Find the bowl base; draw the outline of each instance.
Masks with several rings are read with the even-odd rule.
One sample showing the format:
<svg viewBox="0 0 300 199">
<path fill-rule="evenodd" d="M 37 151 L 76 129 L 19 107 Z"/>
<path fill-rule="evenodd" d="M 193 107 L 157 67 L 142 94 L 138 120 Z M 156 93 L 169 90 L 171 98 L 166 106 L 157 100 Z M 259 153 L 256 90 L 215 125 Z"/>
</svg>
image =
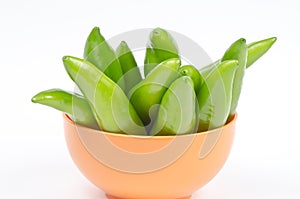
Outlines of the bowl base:
<svg viewBox="0 0 300 199">
<path fill-rule="evenodd" d="M 106 193 L 106 197 L 109 199 L 130 199 L 128 198 L 123 198 L 117 197 L 107 194 Z M 186 196 L 188 197 L 176 198 L 173 199 L 189 199 L 192 197 L 190 196 Z M 142 198 L 141 197 L 141 199 L 142 199 Z"/>
</svg>

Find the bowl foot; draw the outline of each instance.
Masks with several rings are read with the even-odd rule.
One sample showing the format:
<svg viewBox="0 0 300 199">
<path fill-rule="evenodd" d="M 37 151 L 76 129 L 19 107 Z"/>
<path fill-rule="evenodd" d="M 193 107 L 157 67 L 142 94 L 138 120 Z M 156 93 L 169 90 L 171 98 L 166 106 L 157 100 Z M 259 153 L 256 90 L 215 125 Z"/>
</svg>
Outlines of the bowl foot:
<svg viewBox="0 0 300 199">
<path fill-rule="evenodd" d="M 109 199 L 129 199 L 127 198 L 123 198 L 112 196 L 113 195 L 106 194 L 106 197 Z M 189 199 L 192 197 L 190 196 L 186 196 L 188 197 L 176 198 L 177 199 Z"/>
</svg>

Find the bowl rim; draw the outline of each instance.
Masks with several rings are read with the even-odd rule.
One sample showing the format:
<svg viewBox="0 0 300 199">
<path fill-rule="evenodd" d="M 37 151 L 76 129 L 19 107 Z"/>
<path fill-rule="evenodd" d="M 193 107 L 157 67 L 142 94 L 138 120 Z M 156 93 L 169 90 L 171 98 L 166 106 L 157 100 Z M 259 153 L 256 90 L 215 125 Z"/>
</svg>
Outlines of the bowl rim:
<svg viewBox="0 0 300 199">
<path fill-rule="evenodd" d="M 221 130 L 222 129 L 227 128 L 235 123 L 237 123 L 236 122 L 238 115 L 237 113 L 234 114 L 231 120 L 224 125 L 220 127 L 212 129 L 207 131 L 192 133 L 188 134 L 176 135 L 157 135 L 159 136 L 140 135 L 126 134 L 116 133 L 105 131 L 94 129 L 78 124 L 72 120 L 70 116 L 66 113 L 63 113 L 63 120 L 73 125 L 77 128 L 86 129 L 86 130 L 91 131 L 95 133 L 100 133 L 106 135 L 120 137 L 128 138 L 145 139 L 172 139 L 175 137 L 185 137 L 190 136 L 205 135 L 213 133 Z"/>
</svg>

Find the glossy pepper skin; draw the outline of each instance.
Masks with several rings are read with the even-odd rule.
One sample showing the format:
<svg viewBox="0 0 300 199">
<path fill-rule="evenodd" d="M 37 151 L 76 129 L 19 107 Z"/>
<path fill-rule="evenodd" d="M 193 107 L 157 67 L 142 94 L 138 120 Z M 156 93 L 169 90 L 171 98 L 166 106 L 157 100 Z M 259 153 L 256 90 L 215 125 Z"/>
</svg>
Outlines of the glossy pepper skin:
<svg viewBox="0 0 300 199">
<path fill-rule="evenodd" d="M 230 111 L 232 91 L 233 87 L 233 82 L 236 71 L 238 67 L 238 60 L 226 60 L 228 61 L 221 62 L 208 76 L 205 81 L 202 85 L 198 93 L 197 97 L 199 108 L 199 113 L 198 117 L 199 119 L 198 132 L 204 131 L 212 129 L 217 128 L 225 124 Z"/>
<path fill-rule="evenodd" d="M 266 39 L 254 42 L 250 44 L 248 44 L 248 54 L 246 68 L 250 67 L 251 65 L 267 52 L 272 46 L 276 41 L 277 39 L 276 37 L 272 37 Z"/>
<path fill-rule="evenodd" d="M 149 124 L 151 120 L 149 111 L 151 111 L 151 116 L 155 116 L 158 110 L 154 108 L 154 105 L 160 104 L 162 98 L 164 94 L 172 82 L 179 77 L 178 69 L 180 65 L 180 60 L 176 58 L 172 58 L 174 59 L 169 59 L 161 63 L 151 71 L 145 79 L 144 79 L 134 87 L 131 90 L 128 94 L 130 101 L 135 108 L 140 117 L 143 121 L 145 125 Z M 150 110 L 152 106 L 152 110 Z"/>
<path fill-rule="evenodd" d="M 244 74 L 246 69 L 248 51 L 245 38 L 241 38 L 233 43 L 226 51 L 221 60 L 221 61 L 230 60 L 238 60 L 238 67 L 235 74 L 233 82 L 232 96 L 232 100 L 230 108 L 229 119 L 235 114 L 239 99 L 242 87 Z"/>
<path fill-rule="evenodd" d="M 31 98 L 32 102 L 52 107 L 58 110 L 66 113 L 77 123 L 93 129 L 99 129 L 98 125 L 95 119 L 91 109 L 88 103 L 83 96 L 80 95 L 75 93 L 69 92 L 59 89 L 51 89 L 40 92 L 33 97 Z"/>
<path fill-rule="evenodd" d="M 119 45 L 116 50 L 116 54 L 121 65 L 123 74 L 123 77 L 125 81 L 125 87 L 124 92 L 127 94 L 133 86 L 134 86 L 142 80 L 141 74 L 136 61 L 130 49 L 125 41 L 122 41 Z"/>
<path fill-rule="evenodd" d="M 169 88 L 164 95 L 162 99 L 157 118 L 150 132 L 150 135 L 176 135 L 193 133 L 197 131 L 197 116 L 196 109 L 197 111 L 196 100 L 196 93 L 195 95 L 193 80 L 188 76 L 182 76 L 177 79 L 171 84 Z"/>
<path fill-rule="evenodd" d="M 91 32 L 88 37 L 85 45 L 84 52 L 84 59 L 85 59 L 90 62 L 94 65 L 106 75 L 110 78 L 116 83 L 123 89 L 125 88 L 125 82 L 123 78 L 122 79 L 123 74 L 121 66 L 118 59 L 117 58 L 114 51 L 108 43 L 100 32 L 100 29 L 96 26 Z"/>
<path fill-rule="evenodd" d="M 144 71 L 144 75 L 147 76 L 150 71 L 158 64 L 165 60 L 172 58 L 179 58 L 178 48 L 176 42 L 170 34 L 165 30 L 161 28 L 155 28 L 150 34 L 150 38 L 146 51 L 145 59 L 144 62 L 145 66 Z"/>
<path fill-rule="evenodd" d="M 184 76 L 189 76 L 193 81 L 194 87 L 196 94 L 200 89 L 200 88 L 204 81 L 204 79 L 203 77 L 198 70 L 194 66 L 190 65 L 184 65 L 186 66 L 181 66 L 179 69 L 179 73 Z"/>
<path fill-rule="evenodd" d="M 99 126 L 102 130 L 117 133 L 122 133 L 140 135 L 146 135 L 146 132 L 139 117 L 123 91 L 118 85 L 88 61 L 73 57 L 69 56 L 63 57 L 63 62 L 66 70 L 70 77 L 77 85 L 89 103 Z"/>
</svg>

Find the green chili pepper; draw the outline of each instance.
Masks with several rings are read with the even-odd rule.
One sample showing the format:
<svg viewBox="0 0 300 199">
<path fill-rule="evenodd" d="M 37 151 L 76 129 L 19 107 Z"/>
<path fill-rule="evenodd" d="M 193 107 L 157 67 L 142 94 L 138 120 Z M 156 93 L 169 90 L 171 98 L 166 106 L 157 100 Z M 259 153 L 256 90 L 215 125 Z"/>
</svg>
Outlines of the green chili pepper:
<svg viewBox="0 0 300 199">
<path fill-rule="evenodd" d="M 246 68 L 250 67 L 250 66 L 268 51 L 275 42 L 276 41 L 276 37 L 272 37 L 272 38 L 265 39 L 260 41 L 257 41 L 252 43 L 247 46 L 248 54 L 245 49 L 245 45 L 243 41 L 245 39 L 241 39 L 235 42 L 227 51 L 222 59 L 222 60 L 229 59 L 235 59 L 239 60 L 239 63 L 242 63 L 246 61 Z M 235 112 L 237 105 L 241 89 L 241 83 L 244 73 L 243 67 L 240 67 L 244 64 L 240 64 L 240 66 L 236 73 L 236 74 L 232 99 L 232 102 L 230 114 L 228 120 L 230 120 L 232 116 Z M 205 79 L 221 61 L 217 59 L 217 61 L 209 65 L 204 67 L 199 70 Z M 244 55 L 248 57 L 245 59 Z"/>
<path fill-rule="evenodd" d="M 169 59 L 161 63 L 150 72 L 147 77 L 130 90 L 128 97 L 129 96 L 131 102 L 135 108 L 140 117 L 143 121 L 145 125 L 149 124 L 151 119 L 149 115 L 150 108 L 152 107 L 151 114 L 156 115 L 158 110 L 151 106 L 156 104 L 160 104 L 162 97 L 167 89 L 174 80 L 179 77 L 179 73 L 177 71 L 180 65 L 180 60 L 176 58 L 172 58 L 174 59 Z"/>
<path fill-rule="evenodd" d="M 100 31 L 99 27 L 94 27 L 90 33 L 86 41 L 84 49 L 84 57 L 88 57 L 91 52 L 95 50 L 96 51 L 98 51 L 98 49 L 94 50 L 103 42 L 105 42 L 105 38 L 103 36 L 100 32 Z M 97 59 L 97 57 L 93 58 L 96 59 Z M 89 59 L 93 59 L 92 57 Z"/>
<path fill-rule="evenodd" d="M 196 95 L 199 90 L 204 81 L 204 80 L 201 74 L 200 73 L 194 66 L 190 65 L 184 65 L 186 66 L 181 66 L 179 69 L 179 73 L 184 76 L 189 76 L 193 80 L 195 92 L 196 92 Z"/>
<path fill-rule="evenodd" d="M 174 81 L 164 95 L 162 99 L 157 118 L 149 135 L 168 135 L 185 134 L 192 133 L 196 132 L 197 128 L 196 98 L 196 95 L 194 89 L 193 80 L 188 76 L 182 76 Z"/>
<path fill-rule="evenodd" d="M 123 73 L 123 77 L 125 81 L 125 88 L 124 92 L 127 94 L 131 88 L 141 81 L 142 79 L 138 66 L 134 57 L 126 42 L 124 41 L 123 40 L 117 48 L 116 53 L 122 68 Z"/>
<path fill-rule="evenodd" d="M 250 66 L 266 53 L 272 46 L 275 43 L 277 39 L 276 37 L 272 37 L 270 38 L 258 41 L 252 43 L 247 45 L 248 52 L 246 68 L 250 67 Z M 216 65 L 220 63 L 220 60 L 217 60 L 217 61 L 204 67 L 199 70 L 200 72 L 203 76 L 207 76 L 212 70 Z"/>
<path fill-rule="evenodd" d="M 198 103 L 199 107 L 199 112 L 198 116 L 199 120 L 198 130 L 199 132 L 204 131 L 211 129 L 217 128 L 225 124 L 230 110 L 233 86 L 233 82 L 236 71 L 238 67 L 238 60 L 226 60 L 228 61 L 221 62 L 208 76 L 205 81 L 202 85 L 197 96 Z"/>
<path fill-rule="evenodd" d="M 229 118 L 230 118 L 235 114 L 241 92 L 243 79 L 246 67 L 247 59 L 247 55 L 248 49 L 247 51 L 246 39 L 242 38 L 233 43 L 227 50 L 221 60 L 221 61 L 230 60 L 238 60 L 238 67 L 235 74 L 234 79 L 232 93 L 232 99 L 230 109 Z"/>
<path fill-rule="evenodd" d="M 150 45 L 153 49 L 156 55 L 161 61 L 166 60 L 172 58 L 179 58 L 178 52 L 178 48 L 176 42 L 170 34 L 165 30 L 161 28 L 156 28 L 151 32 L 150 37 Z"/>
<path fill-rule="evenodd" d="M 147 47 L 146 49 L 146 53 L 144 61 L 144 76 L 146 77 L 149 72 L 157 65 L 159 64 L 159 60 L 154 53 L 153 49 L 151 47 Z"/>
<path fill-rule="evenodd" d="M 248 68 L 249 67 L 262 56 L 269 50 L 276 41 L 277 39 L 276 37 L 272 37 L 270 38 L 254 42 L 248 45 L 248 54 L 246 67 Z"/>
<path fill-rule="evenodd" d="M 123 78 L 122 77 L 123 75 L 121 66 L 116 56 L 114 51 L 106 41 L 102 34 L 100 33 L 100 29 L 97 27 L 93 28 L 93 29 L 88 37 L 85 45 L 84 56 L 85 59 L 90 62 L 115 82 L 123 89 L 125 88 L 125 82 Z"/>
<path fill-rule="evenodd" d="M 63 61 L 64 65 L 67 72 L 71 78 L 77 85 L 89 103 L 91 107 L 96 116 L 96 119 L 100 128 L 106 131 L 118 133 L 123 133 L 139 135 L 146 135 L 146 132 L 139 117 L 123 91 L 118 85 L 88 61 L 73 57 L 69 56 L 64 56 Z"/>
<path fill-rule="evenodd" d="M 173 38 L 166 30 L 159 28 L 155 28 L 150 34 L 150 39 L 148 48 L 152 49 L 152 52 L 148 50 L 148 53 L 146 49 L 145 66 L 144 72 L 145 76 L 156 66 L 156 64 L 160 63 L 165 60 L 172 58 L 179 58 L 177 45 L 175 40 Z M 153 64 L 152 60 L 156 61 Z"/>
<path fill-rule="evenodd" d="M 95 129 L 99 129 L 99 128 L 90 107 L 88 103 L 83 96 L 82 96 L 78 94 L 65 91 L 64 91 L 60 89 L 51 89 L 49 90 L 43 91 L 37 94 L 32 98 L 32 102 L 41 104 L 52 107 L 60 111 L 67 113 L 76 123 Z"/>
</svg>

